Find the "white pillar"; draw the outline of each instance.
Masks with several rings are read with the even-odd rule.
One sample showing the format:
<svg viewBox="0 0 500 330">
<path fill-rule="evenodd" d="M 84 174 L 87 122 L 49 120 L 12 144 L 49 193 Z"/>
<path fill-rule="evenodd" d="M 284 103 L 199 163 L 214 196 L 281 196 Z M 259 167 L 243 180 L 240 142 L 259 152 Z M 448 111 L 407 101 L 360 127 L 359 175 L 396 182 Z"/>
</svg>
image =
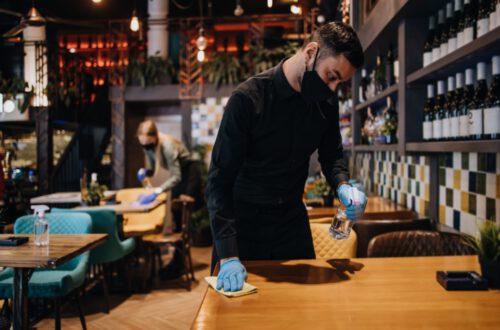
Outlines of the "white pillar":
<svg viewBox="0 0 500 330">
<path fill-rule="evenodd" d="M 45 92 L 48 81 L 48 69 L 46 52 L 43 56 L 43 67 L 41 68 L 41 81 L 37 83 L 36 47 L 34 43 L 41 42 L 45 42 L 46 38 L 46 33 L 45 26 L 27 26 L 23 31 L 23 38 L 25 42 L 24 49 L 25 56 L 24 57 L 24 78 L 27 83 L 34 88 L 35 94 L 32 101 L 32 106 L 48 106 L 48 99 Z"/>
<path fill-rule="evenodd" d="M 167 27 L 168 3 L 168 0 L 148 0 L 148 15 L 149 13 L 148 22 L 148 50 L 147 52 L 148 56 L 160 56 L 164 58 L 168 58 L 168 47 L 169 41 Z"/>
</svg>

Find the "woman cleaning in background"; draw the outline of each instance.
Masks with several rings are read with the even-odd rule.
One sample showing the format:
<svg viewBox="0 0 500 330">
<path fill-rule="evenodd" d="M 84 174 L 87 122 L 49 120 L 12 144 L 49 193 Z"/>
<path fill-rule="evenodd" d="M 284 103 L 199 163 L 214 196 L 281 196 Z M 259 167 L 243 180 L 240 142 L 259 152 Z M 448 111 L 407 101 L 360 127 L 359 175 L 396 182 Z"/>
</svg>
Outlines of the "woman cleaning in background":
<svg viewBox="0 0 500 330">
<path fill-rule="evenodd" d="M 140 196 L 138 200 L 140 204 L 147 204 L 153 202 L 160 193 L 172 191 L 172 199 L 178 198 L 186 195 L 195 199 L 194 209 L 196 210 L 202 202 L 201 193 L 201 184 L 199 172 L 195 162 L 191 159 L 191 155 L 189 151 L 183 143 L 172 136 L 158 132 L 156 125 L 152 120 L 146 120 L 139 124 L 137 132 L 137 136 L 145 154 L 146 163 L 145 168 L 141 168 L 137 173 L 138 180 L 142 183 L 149 182 L 153 187 L 153 192 Z M 173 261 L 164 269 L 160 271 L 160 275 L 164 278 L 174 278 L 179 276 L 182 265 L 180 256 L 176 249 Z M 174 212 L 173 216 L 175 224 L 175 231 L 181 231 L 181 215 Z"/>
</svg>

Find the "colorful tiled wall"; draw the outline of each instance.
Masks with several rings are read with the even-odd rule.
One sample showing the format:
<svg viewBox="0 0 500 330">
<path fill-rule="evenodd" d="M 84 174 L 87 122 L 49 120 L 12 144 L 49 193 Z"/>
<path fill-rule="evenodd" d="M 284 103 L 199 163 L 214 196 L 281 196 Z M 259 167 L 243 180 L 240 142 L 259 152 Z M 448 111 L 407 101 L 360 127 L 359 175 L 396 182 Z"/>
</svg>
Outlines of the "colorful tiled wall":
<svg viewBox="0 0 500 330">
<path fill-rule="evenodd" d="M 486 220 L 500 222 L 500 154 L 484 153 L 447 153 L 441 155 L 439 159 L 440 164 L 439 173 L 439 218 L 440 222 L 466 233 L 475 235 L 479 224 Z"/>
<path fill-rule="evenodd" d="M 373 190 L 376 194 L 392 200 L 397 203 L 413 210 L 423 216 L 429 216 L 430 174 L 429 157 L 416 155 L 406 156 L 400 156 L 395 152 L 374 152 Z"/>
<path fill-rule="evenodd" d="M 214 98 L 216 97 L 208 97 L 198 103 L 193 103 L 191 116 L 192 122 L 192 145 L 203 144 L 213 145 L 215 141 L 222 118 L 224 107 L 228 101 L 228 97 Z"/>
</svg>

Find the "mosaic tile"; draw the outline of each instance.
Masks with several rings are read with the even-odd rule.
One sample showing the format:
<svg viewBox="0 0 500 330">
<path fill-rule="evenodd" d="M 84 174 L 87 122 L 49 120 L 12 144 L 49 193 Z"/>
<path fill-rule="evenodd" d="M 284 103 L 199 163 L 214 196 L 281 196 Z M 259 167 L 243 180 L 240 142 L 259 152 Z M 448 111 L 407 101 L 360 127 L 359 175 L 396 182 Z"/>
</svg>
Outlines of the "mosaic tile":
<svg viewBox="0 0 500 330">
<path fill-rule="evenodd" d="M 486 193 L 486 174 L 484 173 L 477 173 L 476 182 L 476 193 L 483 195 L 487 194 Z"/>
<path fill-rule="evenodd" d="M 461 211 L 468 212 L 469 212 L 469 194 L 466 192 L 462 191 L 461 194 Z"/>
<path fill-rule="evenodd" d="M 462 164 L 461 161 L 461 153 L 456 152 L 454 153 L 453 154 L 453 168 L 458 169 L 460 169 Z"/>
<path fill-rule="evenodd" d="M 439 223 L 444 224 L 446 223 L 446 207 L 444 205 L 440 205 L 439 208 Z"/>
<path fill-rule="evenodd" d="M 471 192 L 477 192 L 477 188 L 476 184 L 477 180 L 477 174 L 478 173 L 470 171 L 472 172 L 469 172 L 469 182 L 468 191 Z"/>
<path fill-rule="evenodd" d="M 476 194 L 469 194 L 469 208 L 468 212 L 474 215 L 476 215 L 476 206 L 477 208 Z"/>
<path fill-rule="evenodd" d="M 478 153 L 477 160 L 477 170 L 483 172 L 487 171 L 486 170 L 486 154 L 484 153 Z"/>
<path fill-rule="evenodd" d="M 453 190 L 449 188 L 446 188 L 446 206 L 451 207 L 453 207 Z"/>
<path fill-rule="evenodd" d="M 497 214 L 496 213 L 496 203 L 495 199 L 487 198 L 486 199 L 486 219 L 493 221 L 496 221 Z"/>
<path fill-rule="evenodd" d="M 469 169 L 469 153 L 462 153 L 461 155 L 462 165 L 462 169 L 467 170 Z"/>
<path fill-rule="evenodd" d="M 453 215 L 453 228 L 459 231 L 460 231 L 460 227 L 461 221 L 460 223 L 461 214 L 459 212 L 455 211 Z"/>
<path fill-rule="evenodd" d="M 477 165 L 478 167 L 478 153 L 469 153 L 469 170 L 472 171 L 476 171 L 478 170 Z"/>
<path fill-rule="evenodd" d="M 455 169 L 454 171 L 453 169 L 453 188 L 456 189 L 460 189 L 460 187 L 461 175 L 460 170 Z M 457 154 L 459 153 L 454 153 Z"/>
</svg>

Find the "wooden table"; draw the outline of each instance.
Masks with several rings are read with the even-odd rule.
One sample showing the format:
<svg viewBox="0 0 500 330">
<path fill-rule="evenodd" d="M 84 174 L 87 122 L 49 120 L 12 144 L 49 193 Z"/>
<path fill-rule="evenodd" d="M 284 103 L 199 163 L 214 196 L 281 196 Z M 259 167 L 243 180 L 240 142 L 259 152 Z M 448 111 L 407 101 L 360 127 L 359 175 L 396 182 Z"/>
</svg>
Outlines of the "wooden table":
<svg viewBox="0 0 500 330">
<path fill-rule="evenodd" d="M 165 200 L 156 200 L 150 203 L 142 205 L 137 202 L 123 202 L 119 204 L 112 204 L 93 206 L 79 206 L 72 209 L 86 211 L 84 210 L 103 209 L 110 209 L 115 210 L 116 214 L 121 215 L 125 213 L 146 213 L 151 211 L 155 209 L 161 205 L 165 203 Z"/>
<path fill-rule="evenodd" d="M 20 246 L 0 246 L 0 266 L 14 268 L 14 292 L 13 301 L 14 329 L 29 329 L 28 306 L 28 280 L 34 268 L 55 268 L 78 255 L 95 247 L 101 244 L 106 240 L 107 234 L 94 234 L 62 235 L 50 234 L 50 242 L 48 247 L 38 247 L 34 245 L 34 240 L 33 235 L 16 235 L 19 236 L 30 236 L 30 242 Z M 5 239 L 13 234 L 1 234 L 0 239 Z"/>
<path fill-rule="evenodd" d="M 361 219 L 369 220 L 392 219 L 416 219 L 419 215 L 412 210 L 408 209 L 382 197 L 369 197 L 365 212 Z M 316 219 L 326 217 L 333 217 L 336 211 L 336 207 L 320 207 L 307 210 L 310 219 Z"/>
<path fill-rule="evenodd" d="M 81 204 L 82 200 L 80 192 L 57 192 L 59 193 L 54 193 L 31 198 L 30 201 L 31 204 Z M 115 191 L 105 191 L 104 194 L 104 198 L 107 199 L 113 198 L 117 192 Z"/>
<path fill-rule="evenodd" d="M 192 327 L 197 330 L 220 329 L 349 329 L 500 329 L 500 291 L 445 291 L 436 280 L 436 270 L 480 270 L 476 256 L 451 256 L 444 257 L 371 258 L 351 260 L 364 265 L 363 269 L 352 274 L 335 271 L 325 260 L 267 261 L 244 262 L 248 272 L 248 282 L 258 287 L 258 293 L 238 298 L 227 298 L 208 288 Z"/>
</svg>

